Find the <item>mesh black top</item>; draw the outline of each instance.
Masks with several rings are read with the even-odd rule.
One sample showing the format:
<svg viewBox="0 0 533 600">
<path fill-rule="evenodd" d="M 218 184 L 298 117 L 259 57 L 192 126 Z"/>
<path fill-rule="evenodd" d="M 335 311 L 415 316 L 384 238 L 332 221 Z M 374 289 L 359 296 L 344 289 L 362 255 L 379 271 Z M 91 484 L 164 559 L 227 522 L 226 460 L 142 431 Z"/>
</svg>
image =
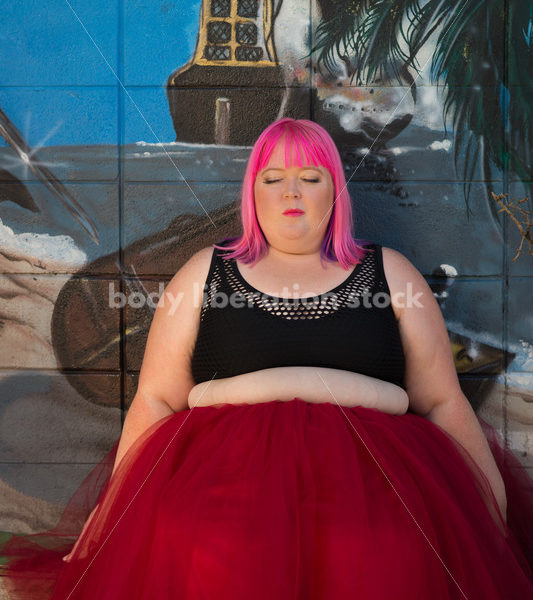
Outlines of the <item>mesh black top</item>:
<svg viewBox="0 0 533 600">
<path fill-rule="evenodd" d="M 405 360 L 398 325 L 390 300 L 390 292 L 383 269 L 382 248 L 379 244 L 367 243 L 365 257 L 339 286 L 323 294 L 306 298 L 280 298 L 265 294 L 249 285 L 240 273 L 235 260 L 222 259 L 223 251 L 215 248 L 205 286 L 198 334 L 192 358 L 192 373 L 196 383 L 233 376 L 262 369 L 283 366 L 310 366 L 334 368 L 356 372 L 394 383 L 404 388 Z"/>
</svg>

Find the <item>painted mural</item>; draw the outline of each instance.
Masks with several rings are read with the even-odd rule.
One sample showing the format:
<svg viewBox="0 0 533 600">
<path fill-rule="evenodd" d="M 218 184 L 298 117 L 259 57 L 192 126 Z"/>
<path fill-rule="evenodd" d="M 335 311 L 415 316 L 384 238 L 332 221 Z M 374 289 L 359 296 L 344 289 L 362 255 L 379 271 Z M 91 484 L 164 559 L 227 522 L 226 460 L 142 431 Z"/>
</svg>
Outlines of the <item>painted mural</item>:
<svg viewBox="0 0 533 600">
<path fill-rule="evenodd" d="M 3 24 L 4 38 L 13 44 L 3 57 L 4 87 L 0 89 L 0 380 L 1 484 L 4 510 L 0 531 L 33 532 L 53 525 L 72 492 L 118 438 L 126 409 L 132 399 L 152 313 L 166 283 L 193 252 L 239 231 L 238 190 L 252 142 L 268 123 L 284 116 L 313 119 L 328 128 L 339 146 L 354 207 L 357 235 L 400 250 L 427 278 L 446 320 L 461 386 L 477 412 L 500 430 L 519 459 L 533 471 L 533 250 L 532 243 L 533 3 L 520 0 L 477 2 L 315 0 L 227 0 L 131 2 L 119 13 L 119 3 L 97 1 L 92 12 L 81 2 L 55 6 L 45 28 L 37 5 L 18 5 Z"/>
</svg>

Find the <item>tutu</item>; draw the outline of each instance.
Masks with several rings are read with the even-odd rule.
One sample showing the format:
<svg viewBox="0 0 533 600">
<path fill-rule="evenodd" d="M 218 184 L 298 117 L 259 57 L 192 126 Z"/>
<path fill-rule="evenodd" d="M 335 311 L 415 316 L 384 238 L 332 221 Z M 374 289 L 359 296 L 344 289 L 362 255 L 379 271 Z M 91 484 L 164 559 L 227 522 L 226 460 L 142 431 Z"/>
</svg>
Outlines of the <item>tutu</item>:
<svg viewBox="0 0 533 600">
<path fill-rule="evenodd" d="M 315 404 L 296 397 L 289 402 L 275 401 L 256 404 L 222 404 L 178 412 L 154 424 L 132 445 L 110 480 L 117 445 L 82 484 L 53 531 L 27 536 L 14 536 L 3 545 L 5 586 L 9 599 L 55 600 L 242 599 L 320 600 L 329 599 L 401 600 L 414 598 L 451 599 L 523 599 L 533 597 L 531 518 L 533 491 L 525 471 L 489 425 L 480 420 L 507 487 L 509 522 L 505 525 L 487 480 L 465 449 L 438 426 L 416 414 L 392 415 L 364 407 L 345 408 L 330 402 Z M 86 518 L 98 501 L 98 508 L 70 563 L 63 562 Z"/>
</svg>

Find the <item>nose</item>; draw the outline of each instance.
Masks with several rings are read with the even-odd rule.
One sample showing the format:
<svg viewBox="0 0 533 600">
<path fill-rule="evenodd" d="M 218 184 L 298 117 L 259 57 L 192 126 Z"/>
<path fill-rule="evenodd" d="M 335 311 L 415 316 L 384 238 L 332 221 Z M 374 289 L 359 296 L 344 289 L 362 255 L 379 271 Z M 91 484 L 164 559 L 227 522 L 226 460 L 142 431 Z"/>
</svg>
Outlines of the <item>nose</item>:
<svg viewBox="0 0 533 600">
<path fill-rule="evenodd" d="M 298 186 L 298 182 L 297 178 L 288 177 L 283 194 L 284 197 L 289 198 L 300 197 L 300 191 Z"/>
</svg>

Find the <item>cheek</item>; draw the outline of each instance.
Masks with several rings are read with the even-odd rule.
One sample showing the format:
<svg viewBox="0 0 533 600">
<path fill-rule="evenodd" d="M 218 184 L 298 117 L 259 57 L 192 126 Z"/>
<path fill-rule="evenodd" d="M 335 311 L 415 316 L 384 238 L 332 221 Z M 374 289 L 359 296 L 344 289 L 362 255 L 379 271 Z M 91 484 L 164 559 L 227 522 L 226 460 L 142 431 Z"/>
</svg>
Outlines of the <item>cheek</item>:
<svg viewBox="0 0 533 600">
<path fill-rule="evenodd" d="M 268 218 L 269 212 L 269 207 L 268 209 L 269 204 L 266 198 L 262 195 L 258 198 L 256 197 L 254 202 L 255 206 L 255 210 L 258 220 L 263 220 L 264 218 Z"/>
<path fill-rule="evenodd" d="M 334 198 L 334 193 L 332 188 L 328 186 L 327 188 L 323 188 L 317 195 L 317 204 L 320 204 L 321 207 L 328 207 L 333 204 Z"/>
<path fill-rule="evenodd" d="M 269 191 L 264 189 L 260 189 L 262 190 L 254 195 L 254 200 L 256 209 L 256 213 L 260 211 L 264 213 L 272 212 L 275 204 L 275 200 L 272 193 L 269 193 Z"/>
</svg>

